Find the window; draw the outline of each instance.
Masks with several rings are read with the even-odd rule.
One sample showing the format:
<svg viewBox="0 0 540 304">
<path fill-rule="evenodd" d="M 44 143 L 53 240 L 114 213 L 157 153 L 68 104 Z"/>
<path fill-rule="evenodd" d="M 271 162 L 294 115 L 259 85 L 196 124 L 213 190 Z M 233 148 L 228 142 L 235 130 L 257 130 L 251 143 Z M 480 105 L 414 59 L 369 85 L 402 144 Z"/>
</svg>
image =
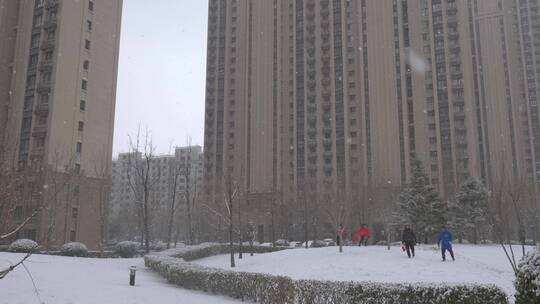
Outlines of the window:
<svg viewBox="0 0 540 304">
<path fill-rule="evenodd" d="M 36 147 L 40 148 L 44 147 L 45 143 L 45 138 L 43 137 L 39 137 L 35 139 L 35 143 Z"/>
<path fill-rule="evenodd" d="M 45 60 L 47 61 L 51 61 L 53 58 L 53 51 L 49 51 L 45 53 Z"/>
<path fill-rule="evenodd" d="M 76 221 L 78 217 L 78 208 L 72 208 L 72 217 L 74 221 Z"/>
<path fill-rule="evenodd" d="M 47 34 L 47 40 L 52 41 L 50 40 L 54 40 L 56 35 L 55 32 L 56 31 L 48 31 Z"/>
<path fill-rule="evenodd" d="M 87 21 L 87 31 L 91 31 L 92 29 L 92 21 L 88 20 Z"/>
<path fill-rule="evenodd" d="M 80 109 L 81 111 L 85 111 L 86 105 L 86 104 L 85 100 L 80 100 Z"/>
<path fill-rule="evenodd" d="M 77 142 L 76 148 L 76 152 L 79 153 L 83 152 L 82 151 L 82 142 Z"/>
<path fill-rule="evenodd" d="M 83 90 L 87 90 L 87 80 L 84 80 L 83 78 L 82 82 L 81 87 Z"/>
<path fill-rule="evenodd" d="M 40 35 L 38 34 L 34 34 L 33 36 L 32 34 L 31 43 L 31 47 L 34 48 L 38 47 L 39 45 Z"/>
<path fill-rule="evenodd" d="M 86 39 L 88 40 L 85 40 L 85 48 L 86 50 L 90 50 L 91 44 L 90 40 Z"/>
<path fill-rule="evenodd" d="M 82 132 L 83 130 L 84 132 L 84 123 L 83 121 L 79 121 L 78 124 L 78 131 Z"/>
<path fill-rule="evenodd" d="M 89 1 L 88 8 L 89 11 L 93 12 L 94 10 L 94 3 L 93 1 Z"/>
<path fill-rule="evenodd" d="M 24 106 L 24 110 L 27 110 L 32 108 L 33 100 L 33 96 L 27 96 L 25 97 Z"/>
<path fill-rule="evenodd" d="M 83 63 L 83 68 L 84 70 L 88 70 L 89 68 L 89 60 L 85 60 Z"/>
<path fill-rule="evenodd" d="M 70 240 L 71 242 L 75 242 L 76 240 L 76 232 L 75 230 L 71 230 L 70 235 Z"/>
<path fill-rule="evenodd" d="M 81 171 L 81 165 L 79 164 L 75 164 L 75 173 L 79 174 Z"/>
</svg>

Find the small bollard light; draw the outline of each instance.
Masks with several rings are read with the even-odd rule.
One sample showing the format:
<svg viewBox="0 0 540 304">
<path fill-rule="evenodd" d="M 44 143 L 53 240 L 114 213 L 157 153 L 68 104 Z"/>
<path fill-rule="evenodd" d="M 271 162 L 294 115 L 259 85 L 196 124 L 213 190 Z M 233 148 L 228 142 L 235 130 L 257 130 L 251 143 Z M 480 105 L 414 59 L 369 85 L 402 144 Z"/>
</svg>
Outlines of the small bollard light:
<svg viewBox="0 0 540 304">
<path fill-rule="evenodd" d="M 135 285 L 136 266 L 131 266 L 130 269 L 130 285 L 133 286 Z"/>
</svg>

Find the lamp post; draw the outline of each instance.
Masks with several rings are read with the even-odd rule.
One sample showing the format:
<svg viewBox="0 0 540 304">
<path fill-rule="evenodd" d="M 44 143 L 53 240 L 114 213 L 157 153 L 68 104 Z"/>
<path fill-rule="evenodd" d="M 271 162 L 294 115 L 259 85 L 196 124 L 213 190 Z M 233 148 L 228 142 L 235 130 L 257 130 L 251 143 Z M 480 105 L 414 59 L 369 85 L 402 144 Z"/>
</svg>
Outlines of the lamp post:
<svg viewBox="0 0 540 304">
<path fill-rule="evenodd" d="M 129 281 L 130 286 L 134 286 L 135 284 L 136 268 L 136 266 L 132 266 L 128 269 L 130 269 L 130 283 Z"/>
</svg>

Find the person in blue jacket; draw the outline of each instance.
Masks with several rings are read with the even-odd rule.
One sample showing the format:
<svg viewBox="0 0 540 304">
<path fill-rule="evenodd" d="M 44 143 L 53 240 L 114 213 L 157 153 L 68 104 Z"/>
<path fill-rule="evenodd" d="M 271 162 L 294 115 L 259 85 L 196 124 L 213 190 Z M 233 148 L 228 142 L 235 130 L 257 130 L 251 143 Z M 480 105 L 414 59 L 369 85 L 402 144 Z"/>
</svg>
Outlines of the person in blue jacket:
<svg viewBox="0 0 540 304">
<path fill-rule="evenodd" d="M 442 256 L 442 260 L 445 261 L 446 259 L 446 250 L 450 253 L 452 260 L 455 261 L 454 253 L 453 252 L 452 245 L 453 237 L 451 232 L 445 227 L 443 227 L 443 229 L 439 235 L 437 244 L 441 249 Z"/>
</svg>

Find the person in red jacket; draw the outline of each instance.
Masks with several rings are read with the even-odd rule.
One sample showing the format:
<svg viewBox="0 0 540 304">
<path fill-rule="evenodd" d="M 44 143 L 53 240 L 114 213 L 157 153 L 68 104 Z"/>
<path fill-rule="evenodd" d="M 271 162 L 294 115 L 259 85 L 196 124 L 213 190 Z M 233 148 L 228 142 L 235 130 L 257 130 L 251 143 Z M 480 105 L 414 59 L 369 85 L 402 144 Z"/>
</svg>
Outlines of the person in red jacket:
<svg viewBox="0 0 540 304">
<path fill-rule="evenodd" d="M 361 228 L 359 228 L 356 232 L 353 237 L 353 241 L 359 240 L 359 245 L 360 247 L 363 243 L 365 247 L 366 246 L 368 245 L 368 241 L 371 237 L 371 233 L 367 225 L 366 224 L 362 224 Z"/>
</svg>

